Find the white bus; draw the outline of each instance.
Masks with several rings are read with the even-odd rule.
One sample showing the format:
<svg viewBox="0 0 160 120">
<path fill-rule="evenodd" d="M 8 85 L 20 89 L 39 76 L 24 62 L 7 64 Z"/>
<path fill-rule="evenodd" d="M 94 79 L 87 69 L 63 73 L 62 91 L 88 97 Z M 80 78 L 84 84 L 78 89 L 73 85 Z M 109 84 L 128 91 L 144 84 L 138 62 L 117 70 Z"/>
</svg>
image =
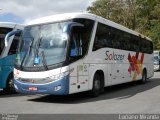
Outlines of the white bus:
<svg viewBox="0 0 160 120">
<path fill-rule="evenodd" d="M 152 41 L 148 38 L 123 26 L 95 15 L 87 13 L 65 13 L 67 14 L 62 14 L 50 16 L 34 20 L 28 23 L 23 32 L 18 51 L 16 65 L 14 69 L 14 83 L 15 87 L 18 92 L 27 93 L 36 93 L 59 95 L 64 95 L 76 93 L 90 90 L 92 95 L 97 96 L 104 90 L 104 87 L 128 82 L 132 81 L 141 80 L 144 82 L 149 78 L 153 76 L 154 72 L 153 67 L 153 46 Z"/>
<path fill-rule="evenodd" d="M 13 79 L 13 69 L 15 62 L 16 54 L 16 50 L 18 45 L 20 34 L 16 34 L 9 39 L 7 47 L 5 47 L 5 37 L 9 32 L 19 30 L 23 30 L 23 25 L 18 24 L 14 23 L 4 22 L 0 22 L 0 89 L 4 89 L 3 90 L 8 93 L 11 92 L 16 91 L 14 90 Z"/>
<path fill-rule="evenodd" d="M 160 51 L 156 50 L 158 51 L 154 51 L 154 71 L 156 71 L 160 70 Z"/>
</svg>

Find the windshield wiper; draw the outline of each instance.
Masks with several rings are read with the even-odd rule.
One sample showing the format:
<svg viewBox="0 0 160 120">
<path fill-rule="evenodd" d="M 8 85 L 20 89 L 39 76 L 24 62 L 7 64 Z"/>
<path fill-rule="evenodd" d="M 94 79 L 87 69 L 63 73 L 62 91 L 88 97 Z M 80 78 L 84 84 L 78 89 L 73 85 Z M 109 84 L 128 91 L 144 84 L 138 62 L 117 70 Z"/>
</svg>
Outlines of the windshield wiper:
<svg viewBox="0 0 160 120">
<path fill-rule="evenodd" d="M 44 51 L 41 52 L 42 56 L 42 61 L 43 65 L 47 71 L 48 69 L 48 68 L 45 57 Z"/>
<path fill-rule="evenodd" d="M 39 48 L 41 44 L 42 37 L 38 39 L 36 46 L 36 54 L 38 57 Z"/>
</svg>

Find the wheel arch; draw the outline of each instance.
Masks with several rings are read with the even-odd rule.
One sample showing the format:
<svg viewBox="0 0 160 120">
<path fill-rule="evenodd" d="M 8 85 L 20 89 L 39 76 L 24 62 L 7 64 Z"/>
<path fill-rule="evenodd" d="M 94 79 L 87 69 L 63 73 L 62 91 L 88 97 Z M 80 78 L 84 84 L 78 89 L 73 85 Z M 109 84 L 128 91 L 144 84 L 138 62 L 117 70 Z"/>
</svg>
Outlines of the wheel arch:
<svg viewBox="0 0 160 120">
<path fill-rule="evenodd" d="M 102 85 L 103 89 L 105 85 L 105 75 L 103 70 L 101 69 L 96 70 L 95 72 L 93 72 L 90 82 L 91 80 L 89 88 L 92 89 L 93 87 L 93 81 L 95 74 L 100 74 L 101 78 L 102 77 L 101 81 L 102 79 L 102 83 L 103 87 Z"/>
<path fill-rule="evenodd" d="M 3 76 L 2 74 L 3 79 L 2 82 L 3 89 L 6 88 L 7 83 L 9 78 L 13 76 L 13 71 L 11 70 L 7 70 L 2 72 Z"/>
</svg>

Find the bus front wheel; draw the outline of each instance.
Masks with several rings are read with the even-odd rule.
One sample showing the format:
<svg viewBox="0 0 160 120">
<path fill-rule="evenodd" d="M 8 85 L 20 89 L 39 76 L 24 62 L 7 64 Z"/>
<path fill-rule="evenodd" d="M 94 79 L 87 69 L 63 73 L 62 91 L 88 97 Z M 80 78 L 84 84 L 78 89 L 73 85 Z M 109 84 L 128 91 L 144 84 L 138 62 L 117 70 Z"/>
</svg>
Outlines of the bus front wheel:
<svg viewBox="0 0 160 120">
<path fill-rule="evenodd" d="M 94 76 L 93 83 L 93 87 L 91 91 L 91 96 L 94 97 L 100 96 L 99 95 L 101 92 L 101 88 L 102 90 L 101 86 L 102 86 L 101 78 L 99 74 L 95 74 Z"/>
<path fill-rule="evenodd" d="M 4 90 L 4 93 L 15 93 L 16 92 L 14 86 L 13 77 L 10 76 L 7 81 L 6 88 L 2 89 Z"/>
</svg>

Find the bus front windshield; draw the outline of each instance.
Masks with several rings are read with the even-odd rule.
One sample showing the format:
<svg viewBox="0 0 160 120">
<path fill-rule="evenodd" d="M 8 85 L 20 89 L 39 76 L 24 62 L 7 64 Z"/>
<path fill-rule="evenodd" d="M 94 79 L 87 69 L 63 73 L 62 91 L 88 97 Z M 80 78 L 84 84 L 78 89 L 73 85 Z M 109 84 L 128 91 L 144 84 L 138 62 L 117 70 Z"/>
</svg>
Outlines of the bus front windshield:
<svg viewBox="0 0 160 120">
<path fill-rule="evenodd" d="M 28 68 L 30 69 L 35 68 L 41 68 L 46 70 L 47 69 L 55 65 L 63 62 L 66 58 L 66 54 L 67 40 L 62 38 L 64 34 L 63 32 L 67 22 L 59 22 L 55 23 L 42 25 L 29 26 L 25 27 L 21 38 L 18 50 L 17 57 L 16 66 L 19 66 L 23 68 L 23 69 Z"/>
</svg>

